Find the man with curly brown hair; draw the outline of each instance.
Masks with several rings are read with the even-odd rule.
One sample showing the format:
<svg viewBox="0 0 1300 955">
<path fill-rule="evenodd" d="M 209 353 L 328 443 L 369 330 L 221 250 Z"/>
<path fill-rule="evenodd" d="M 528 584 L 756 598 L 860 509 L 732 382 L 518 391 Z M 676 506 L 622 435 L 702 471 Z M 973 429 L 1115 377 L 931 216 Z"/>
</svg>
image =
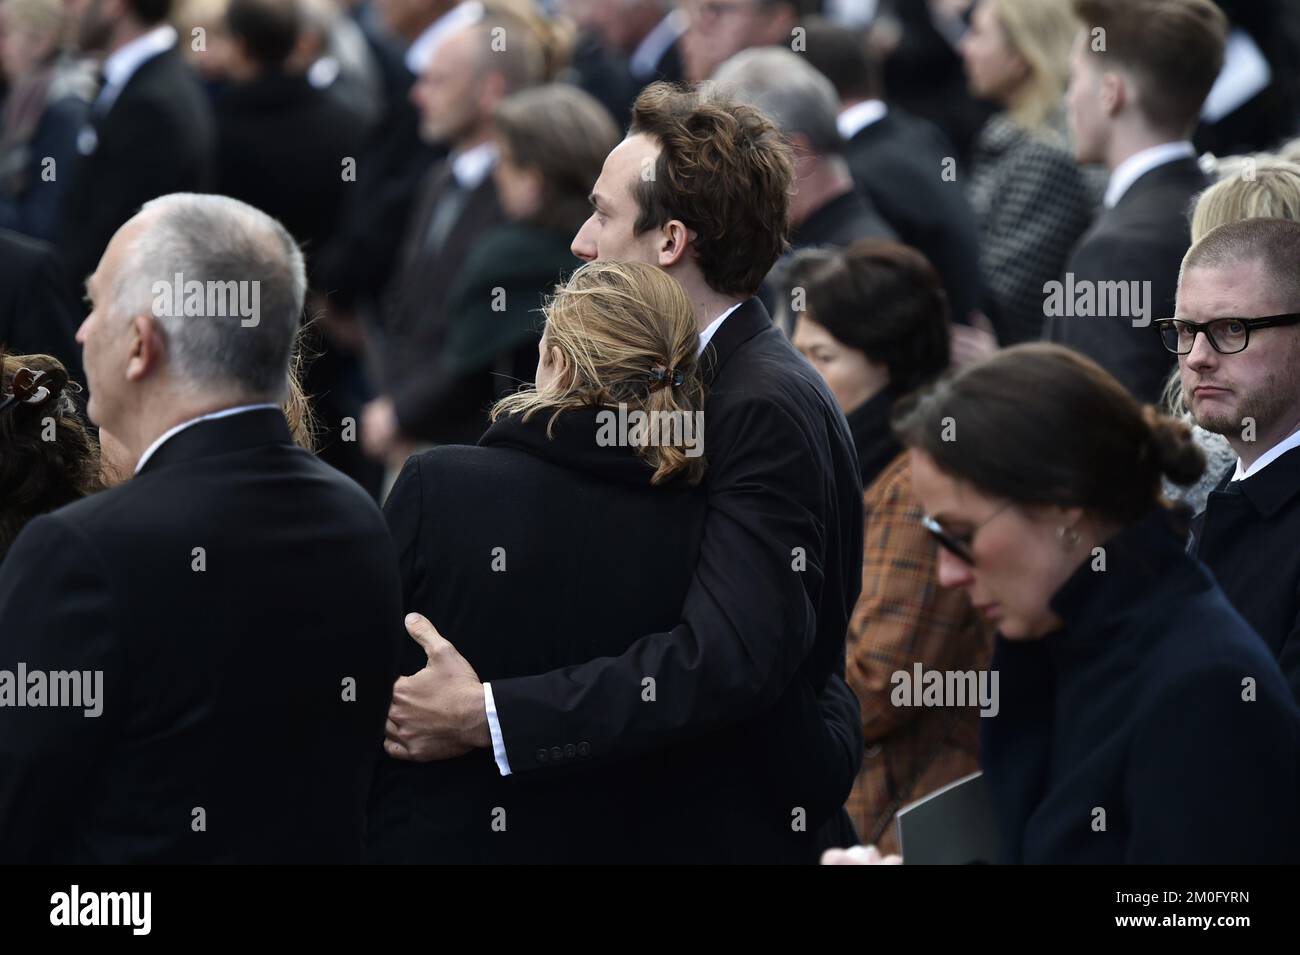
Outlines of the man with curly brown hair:
<svg viewBox="0 0 1300 955">
<path fill-rule="evenodd" d="M 707 88 L 687 90 L 656 83 L 637 99 L 630 135 L 611 152 L 591 196 L 594 212 L 573 241 L 573 252 L 584 260 L 631 260 L 659 266 L 683 286 L 695 310 L 709 391 L 704 413 L 709 509 L 696 571 L 678 627 L 642 637 L 627 653 L 544 674 L 483 682 L 422 617 L 408 626 L 429 652 L 429 666 L 396 684 L 386 747 L 391 757 L 421 761 L 454 757 L 475 748 L 492 748 L 502 774 L 528 775 L 615 758 L 652 758 L 661 747 L 707 746 L 716 754 L 699 783 L 727 805 L 727 826 L 696 861 L 813 862 L 821 828 L 844 819 L 841 808 L 863 755 L 858 705 L 843 682 L 845 626 L 861 585 L 862 495 L 853 447 L 842 413 L 819 376 L 773 324 L 754 293 L 785 246 L 793 166 L 789 148 L 765 115 Z M 656 529 L 630 527 L 627 547 Z M 655 805 L 626 807 L 628 812 L 655 813 Z"/>
</svg>

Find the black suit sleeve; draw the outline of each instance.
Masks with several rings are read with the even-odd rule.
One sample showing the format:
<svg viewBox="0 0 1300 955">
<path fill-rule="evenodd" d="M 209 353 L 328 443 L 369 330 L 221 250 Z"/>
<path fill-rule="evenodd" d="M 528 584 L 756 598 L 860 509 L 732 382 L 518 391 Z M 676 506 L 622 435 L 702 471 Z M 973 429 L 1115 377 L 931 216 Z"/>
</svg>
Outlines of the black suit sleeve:
<svg viewBox="0 0 1300 955">
<path fill-rule="evenodd" d="M 61 827 L 90 808 L 75 801 L 101 758 L 112 758 L 107 748 L 120 714 L 126 710 L 126 670 L 109 584 L 92 544 L 55 516 L 34 520 L 17 539 L 0 570 L 0 670 L 16 675 L 21 663 L 28 673 L 90 673 L 92 695 L 96 676 L 102 681 L 93 706 L 15 706 L 9 698 L 0 710 L 0 864 L 46 860 Z M 16 693 L 33 690 L 30 675 L 27 687 L 12 687 Z M 177 637 L 183 637 L 185 621 L 177 620 Z"/>
<path fill-rule="evenodd" d="M 568 744 L 593 759 L 648 751 L 689 735 L 743 721 L 762 713 L 780 698 L 812 647 L 823 580 L 825 485 L 814 473 L 816 457 L 805 433 L 782 406 L 755 398 L 728 410 L 725 428 L 706 420 L 706 451 L 711 463 L 709 504 L 698 563 L 677 628 L 642 637 L 624 653 L 535 676 L 493 681 L 493 696 L 512 772 L 521 772 L 555 764 L 551 754 L 565 751 Z M 644 679 L 656 680 L 656 700 L 642 701 Z"/>
</svg>

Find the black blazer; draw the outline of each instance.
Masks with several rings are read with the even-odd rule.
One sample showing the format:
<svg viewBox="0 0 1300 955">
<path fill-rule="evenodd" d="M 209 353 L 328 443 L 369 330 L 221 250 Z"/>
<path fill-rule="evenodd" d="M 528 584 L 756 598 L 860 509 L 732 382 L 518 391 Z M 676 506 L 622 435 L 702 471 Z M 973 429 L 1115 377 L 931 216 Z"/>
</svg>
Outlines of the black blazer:
<svg viewBox="0 0 1300 955">
<path fill-rule="evenodd" d="M 399 263 L 401 244 L 417 202 L 421 184 L 435 162 L 446 155 L 446 149 L 423 143 L 419 133 L 419 112 L 409 98 L 416 78 L 406 67 L 401 53 L 367 34 L 368 45 L 379 73 L 384 110 L 368 133 L 357 160 L 357 181 L 348 183 L 333 239 L 313 257 L 313 285 L 348 307 L 380 298 Z"/>
<path fill-rule="evenodd" d="M 491 174 L 467 194 L 441 245 L 431 248 L 426 241 L 437 209 L 455 187 L 450 161 L 435 166 L 430 172 L 404 242 L 403 257 L 388 290 L 379 333 L 379 388 L 392 398 L 400 428 L 407 435 L 432 443 L 473 443 L 483 432 L 480 409 L 448 408 L 437 393 L 441 383 L 431 380 L 430 369 L 438 367 L 447 344 L 452 319 L 448 312 L 448 298 L 478 240 L 503 219 Z"/>
<path fill-rule="evenodd" d="M 244 84 L 236 84 L 223 89 L 216 100 L 217 147 L 216 191 L 249 203 L 280 221 L 303 247 L 310 261 L 333 233 L 344 195 L 357 181 L 345 181 L 343 160 L 360 156 L 365 134 L 364 119 L 331 91 L 314 88 L 304 76 L 269 73 Z"/>
<path fill-rule="evenodd" d="M 1300 544 L 1300 449 L 1293 449 L 1280 456 L 1257 474 L 1240 482 L 1230 482 L 1234 470 L 1229 470 L 1207 500 L 1206 506 L 1193 525 L 1193 554 L 1211 569 L 1229 600 L 1269 646 L 1296 696 L 1300 700 Z"/>
<path fill-rule="evenodd" d="M 920 250 L 936 268 L 948 294 L 954 320 L 966 323 L 971 312 L 981 307 L 982 292 L 977 225 L 961 182 L 942 180 L 943 161 L 957 154 L 938 128 L 892 105 L 883 118 L 859 130 L 845 145 L 845 155 L 857 187 L 865 193 L 903 242 Z"/>
<path fill-rule="evenodd" d="M 1222 863 L 1297 862 L 1300 853 L 1300 711 L 1262 640 L 1230 605 L 1205 569 L 1184 553 L 1182 540 L 1158 512 L 1105 543 L 1105 571 L 1094 571 L 1091 557 L 1056 594 L 1051 605 L 1065 627 L 1041 640 L 1011 642 L 999 636 L 991 669 L 1000 673 L 999 714 L 982 720 L 982 762 L 1002 834 L 1004 861 L 1031 863 Z M 1246 678 L 1252 681 L 1253 700 L 1246 701 Z"/>
<path fill-rule="evenodd" d="M 843 681 L 845 628 L 861 586 L 862 492 L 854 449 L 844 417 L 822 380 L 773 324 L 759 302 L 750 298 L 723 322 L 703 355 L 710 389 L 705 408 L 708 505 L 699 560 L 676 626 L 644 627 L 644 635 L 626 652 L 568 668 L 493 682 L 494 698 L 511 769 L 521 774 L 649 752 L 696 734 L 764 716 L 785 732 L 803 760 L 780 772 L 770 791 L 786 808 L 775 828 L 787 832 L 805 809 L 808 827 L 797 834 L 791 856 L 815 857 L 814 830 L 843 804 L 863 754 L 858 705 Z M 638 688 L 650 676 L 664 689 L 653 708 L 642 702 Z M 628 527 L 625 534 L 657 533 Z"/>
<path fill-rule="evenodd" d="M 150 199 L 176 192 L 200 192 L 211 187 L 215 137 L 211 106 L 199 83 L 175 47 L 142 63 L 104 114 L 92 107 L 90 125 L 96 142 L 92 153 L 83 155 L 65 203 L 60 244 L 73 282 L 79 284 L 93 271 L 113 234 Z"/>
<path fill-rule="evenodd" d="M 78 303 L 71 291 L 71 284 L 54 249 L 46 244 L 0 228 L 0 350 L 8 354 L 49 354 L 61 360 L 73 379 L 84 384 L 81 362 L 81 351 L 74 338 L 82 316 Z"/>
<path fill-rule="evenodd" d="M 845 247 L 862 238 L 898 239 L 895 231 L 881 216 L 870 199 L 855 190 L 850 190 L 829 200 L 819 207 L 791 233 L 790 242 L 793 250 L 822 246 Z"/>
<path fill-rule="evenodd" d="M 164 442 L 134 479 L 32 521 L 19 536 L 0 570 L 0 669 L 102 670 L 102 715 L 87 719 L 80 708 L 6 708 L 0 712 L 0 860 L 85 863 L 356 862 L 360 856 L 364 803 L 381 746 L 401 626 L 400 592 L 393 546 L 378 509 L 359 487 L 293 444 L 282 413 L 266 408 L 193 425 Z"/>
<path fill-rule="evenodd" d="M 1076 281 L 1103 282 L 1150 281 L 1150 325 L 1134 328 L 1134 315 L 1115 317 L 1049 316 L 1044 323 L 1044 338 L 1073 348 L 1096 360 L 1143 402 L 1157 403 L 1176 358 L 1163 347 L 1152 323 L 1173 316 L 1179 269 L 1190 244 L 1190 213 L 1194 197 L 1210 185 L 1195 159 L 1187 158 L 1157 167 L 1136 180 L 1113 208 L 1104 210 L 1073 252 L 1066 269 Z"/>
</svg>

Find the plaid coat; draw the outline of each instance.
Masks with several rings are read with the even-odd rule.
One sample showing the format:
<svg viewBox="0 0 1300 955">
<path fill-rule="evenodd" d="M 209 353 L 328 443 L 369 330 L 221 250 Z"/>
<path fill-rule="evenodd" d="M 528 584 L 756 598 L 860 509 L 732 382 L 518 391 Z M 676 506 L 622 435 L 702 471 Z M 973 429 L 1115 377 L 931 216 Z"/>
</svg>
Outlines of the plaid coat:
<svg viewBox="0 0 1300 955">
<path fill-rule="evenodd" d="M 907 453 L 897 456 L 865 492 L 863 587 L 849 624 L 846 648 L 848 682 L 860 700 L 866 750 L 863 764 L 846 806 L 864 843 L 875 842 L 885 853 L 898 851 L 896 828 L 891 823 L 898 808 L 978 768 L 978 709 L 894 707 L 890 699 L 892 674 L 920 662 L 924 670 L 966 670 L 987 668 L 992 649 L 992 629 L 972 608 L 965 592 L 940 588 L 937 579 L 937 546 L 921 526 L 922 511 L 913 493 Z"/>
</svg>

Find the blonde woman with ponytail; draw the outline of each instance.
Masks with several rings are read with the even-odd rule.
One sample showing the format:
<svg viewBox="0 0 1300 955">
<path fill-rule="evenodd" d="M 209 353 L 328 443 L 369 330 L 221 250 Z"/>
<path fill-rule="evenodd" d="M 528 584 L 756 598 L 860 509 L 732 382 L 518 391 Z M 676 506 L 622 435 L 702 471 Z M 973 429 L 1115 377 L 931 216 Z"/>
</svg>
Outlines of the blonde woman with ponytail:
<svg viewBox="0 0 1300 955">
<path fill-rule="evenodd" d="M 422 612 L 442 633 L 456 634 L 456 648 L 485 682 L 622 655 L 651 627 L 675 627 L 695 568 L 705 512 L 703 398 L 697 327 L 686 293 L 666 272 L 647 265 L 604 261 L 584 265 L 546 302 L 535 384 L 503 399 L 492 410 L 493 423 L 476 447 L 441 446 L 408 460 L 384 509 L 399 552 L 406 611 Z M 730 737 L 722 734 L 658 752 L 646 760 L 605 760 L 582 767 L 589 745 L 579 738 L 557 739 L 545 758 L 583 771 L 503 777 L 490 749 L 439 762 L 415 762 L 383 757 L 370 810 L 368 858 L 377 862 L 593 862 L 678 861 L 707 857 L 718 839 L 747 838 L 734 813 L 743 791 L 728 799 L 698 785 Z M 404 674 L 421 672 L 428 650 L 405 637 Z M 625 428 L 640 417 L 673 426 Z M 493 831 L 494 812 L 505 812 L 506 827 Z"/>
</svg>

